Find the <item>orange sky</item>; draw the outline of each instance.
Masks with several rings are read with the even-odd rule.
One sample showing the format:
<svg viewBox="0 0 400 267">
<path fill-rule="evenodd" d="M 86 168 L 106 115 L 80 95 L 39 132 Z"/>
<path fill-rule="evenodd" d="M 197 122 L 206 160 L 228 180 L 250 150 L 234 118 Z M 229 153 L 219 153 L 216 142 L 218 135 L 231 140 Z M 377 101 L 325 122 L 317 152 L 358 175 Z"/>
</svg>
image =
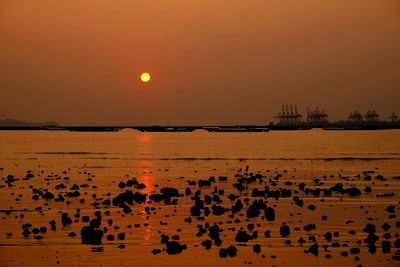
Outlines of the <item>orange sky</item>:
<svg viewBox="0 0 400 267">
<path fill-rule="evenodd" d="M 296 104 L 304 114 L 307 106 L 317 105 L 329 113 L 331 119 L 344 118 L 349 111 L 375 109 L 385 118 L 393 111 L 400 113 L 400 3 L 396 0 L 257 0 L 252 1 L 234 0 L 191 0 L 147 1 L 125 0 L 77 0 L 65 1 L 43 0 L 1 0 L 0 6 L 0 119 L 11 118 L 29 121 L 43 121 L 54 120 L 63 124 L 246 124 L 263 124 L 270 121 L 282 104 Z M 152 80 L 146 84 L 139 82 L 139 76 L 142 71 L 151 72 Z"/>
</svg>

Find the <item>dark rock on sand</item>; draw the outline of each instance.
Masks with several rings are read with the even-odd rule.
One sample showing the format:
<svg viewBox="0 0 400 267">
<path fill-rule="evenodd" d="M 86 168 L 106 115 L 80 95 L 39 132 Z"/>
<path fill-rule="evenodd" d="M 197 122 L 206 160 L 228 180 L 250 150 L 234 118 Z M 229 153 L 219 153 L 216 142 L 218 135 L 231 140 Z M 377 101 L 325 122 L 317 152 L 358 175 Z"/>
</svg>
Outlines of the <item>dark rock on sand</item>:
<svg viewBox="0 0 400 267">
<path fill-rule="evenodd" d="M 187 247 L 186 245 L 182 245 L 180 244 L 176 241 L 169 241 L 167 242 L 166 243 L 166 252 L 171 255 L 179 254 L 180 253 L 185 249 L 187 249 Z"/>
<path fill-rule="evenodd" d="M 266 217 L 267 221 L 275 221 L 275 211 L 274 209 L 270 207 L 266 207 L 265 210 L 264 215 L 265 213 L 265 219 Z"/>
<path fill-rule="evenodd" d="M 382 252 L 386 254 L 386 253 L 390 253 L 391 249 L 392 246 L 390 241 L 385 240 L 383 241 L 382 242 Z"/>
<path fill-rule="evenodd" d="M 94 228 L 90 226 L 86 226 L 81 229 L 81 234 L 82 244 L 99 245 L 103 244 L 102 243 L 103 231 L 101 230 L 94 229 Z"/>
<path fill-rule="evenodd" d="M 259 253 L 261 252 L 261 245 L 257 244 L 256 243 L 253 247 L 253 251 L 258 254 Z"/>
<path fill-rule="evenodd" d="M 61 218 L 62 223 L 64 227 L 69 225 L 72 224 L 72 220 L 69 216 L 68 213 L 62 213 Z"/>
<path fill-rule="evenodd" d="M 239 230 L 239 231 L 235 237 L 236 242 L 247 242 L 252 239 L 253 239 L 252 235 L 249 235 L 246 231 L 242 230 Z"/>
<path fill-rule="evenodd" d="M 318 256 L 319 253 L 318 248 L 318 246 L 319 248 L 318 243 L 314 243 L 316 244 L 311 245 L 308 251 L 315 256 Z"/>
<path fill-rule="evenodd" d="M 212 245 L 212 241 L 208 240 L 203 240 L 205 241 L 202 241 L 201 245 L 207 249 L 210 249 Z"/>
<path fill-rule="evenodd" d="M 153 249 L 152 252 L 153 255 L 156 255 L 162 252 L 160 249 Z"/>
<path fill-rule="evenodd" d="M 236 247 L 235 247 L 232 245 L 227 248 L 221 248 L 219 252 L 219 256 L 222 258 L 227 258 L 228 256 L 231 257 L 235 257 L 237 255 L 237 251 Z"/>
<path fill-rule="evenodd" d="M 290 232 L 290 227 L 286 225 L 282 225 L 280 228 L 280 233 L 281 237 L 285 237 L 289 236 Z"/>
</svg>

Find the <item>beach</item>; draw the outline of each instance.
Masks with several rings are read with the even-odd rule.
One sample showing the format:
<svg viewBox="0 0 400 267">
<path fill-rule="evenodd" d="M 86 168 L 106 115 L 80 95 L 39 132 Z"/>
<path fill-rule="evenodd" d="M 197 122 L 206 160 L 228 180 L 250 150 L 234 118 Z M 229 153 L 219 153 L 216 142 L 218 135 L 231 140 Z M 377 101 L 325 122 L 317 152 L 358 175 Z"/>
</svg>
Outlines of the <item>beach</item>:
<svg viewBox="0 0 400 267">
<path fill-rule="evenodd" d="M 253 133 L 210 133 L 205 131 L 160 133 L 141 132 L 130 130 L 115 132 L 19 131 L 0 131 L 0 163 L 1 171 L 0 204 L 0 266 L 93 266 L 285 266 L 398 266 L 400 239 L 400 220 L 398 216 L 400 185 L 400 130 L 364 131 L 328 131 L 314 130 L 276 131 Z"/>
</svg>

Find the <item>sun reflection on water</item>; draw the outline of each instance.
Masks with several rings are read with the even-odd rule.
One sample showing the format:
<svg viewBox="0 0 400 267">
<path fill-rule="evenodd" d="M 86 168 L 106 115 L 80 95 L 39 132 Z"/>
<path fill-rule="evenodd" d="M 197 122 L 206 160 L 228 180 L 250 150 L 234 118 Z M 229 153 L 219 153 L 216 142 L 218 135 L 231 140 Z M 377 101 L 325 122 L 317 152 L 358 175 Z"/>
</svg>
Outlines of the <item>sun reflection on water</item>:
<svg viewBox="0 0 400 267">
<path fill-rule="evenodd" d="M 149 195 L 151 194 L 154 186 L 155 179 L 153 175 L 154 166 L 154 162 L 149 160 L 142 160 L 137 162 L 138 166 L 138 177 L 139 182 L 144 184 L 145 188 L 140 192 Z M 152 203 L 141 203 L 142 209 L 141 215 L 143 224 L 148 224 L 148 227 L 144 226 L 144 231 L 141 233 L 143 240 L 142 244 L 145 245 L 151 244 L 150 240 L 155 236 L 152 230 L 151 219 L 151 210 L 149 215 L 145 210 L 146 206 L 152 208 Z M 137 138 L 137 142 L 139 143 L 137 154 L 138 153 L 142 155 L 151 156 L 152 152 L 152 144 L 154 140 L 154 136 L 150 133 L 145 133 L 140 134 Z"/>
</svg>

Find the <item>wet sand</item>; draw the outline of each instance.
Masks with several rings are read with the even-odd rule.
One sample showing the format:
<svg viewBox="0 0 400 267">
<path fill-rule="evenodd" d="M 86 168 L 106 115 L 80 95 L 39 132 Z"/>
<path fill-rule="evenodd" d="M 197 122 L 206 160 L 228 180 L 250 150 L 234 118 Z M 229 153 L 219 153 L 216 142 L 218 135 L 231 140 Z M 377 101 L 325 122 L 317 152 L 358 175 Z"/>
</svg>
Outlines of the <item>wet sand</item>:
<svg viewBox="0 0 400 267">
<path fill-rule="evenodd" d="M 123 154 L 80 151 L 78 142 L 67 148 L 59 144 L 46 150 L 39 145 L 21 145 L 22 149 L 13 148 L 2 155 L 3 166 L 0 193 L 0 250 L 1 266 L 29 265 L 34 266 L 90 266 L 94 265 L 113 266 L 184 266 L 295 266 L 397 266 L 399 262 L 400 220 L 397 216 L 399 205 L 400 181 L 397 155 L 366 154 L 358 155 L 355 150 L 347 157 L 332 156 L 335 160 L 320 153 L 310 159 L 308 154 L 284 159 L 279 154 L 273 159 L 257 152 L 251 157 L 222 157 L 220 152 L 204 152 L 210 157 L 183 157 L 181 152 L 167 154 L 156 152 L 146 143 L 142 147 L 142 157 L 157 154 L 158 159 L 123 159 Z M 138 135 L 136 140 L 150 137 L 147 135 Z"/>
</svg>

